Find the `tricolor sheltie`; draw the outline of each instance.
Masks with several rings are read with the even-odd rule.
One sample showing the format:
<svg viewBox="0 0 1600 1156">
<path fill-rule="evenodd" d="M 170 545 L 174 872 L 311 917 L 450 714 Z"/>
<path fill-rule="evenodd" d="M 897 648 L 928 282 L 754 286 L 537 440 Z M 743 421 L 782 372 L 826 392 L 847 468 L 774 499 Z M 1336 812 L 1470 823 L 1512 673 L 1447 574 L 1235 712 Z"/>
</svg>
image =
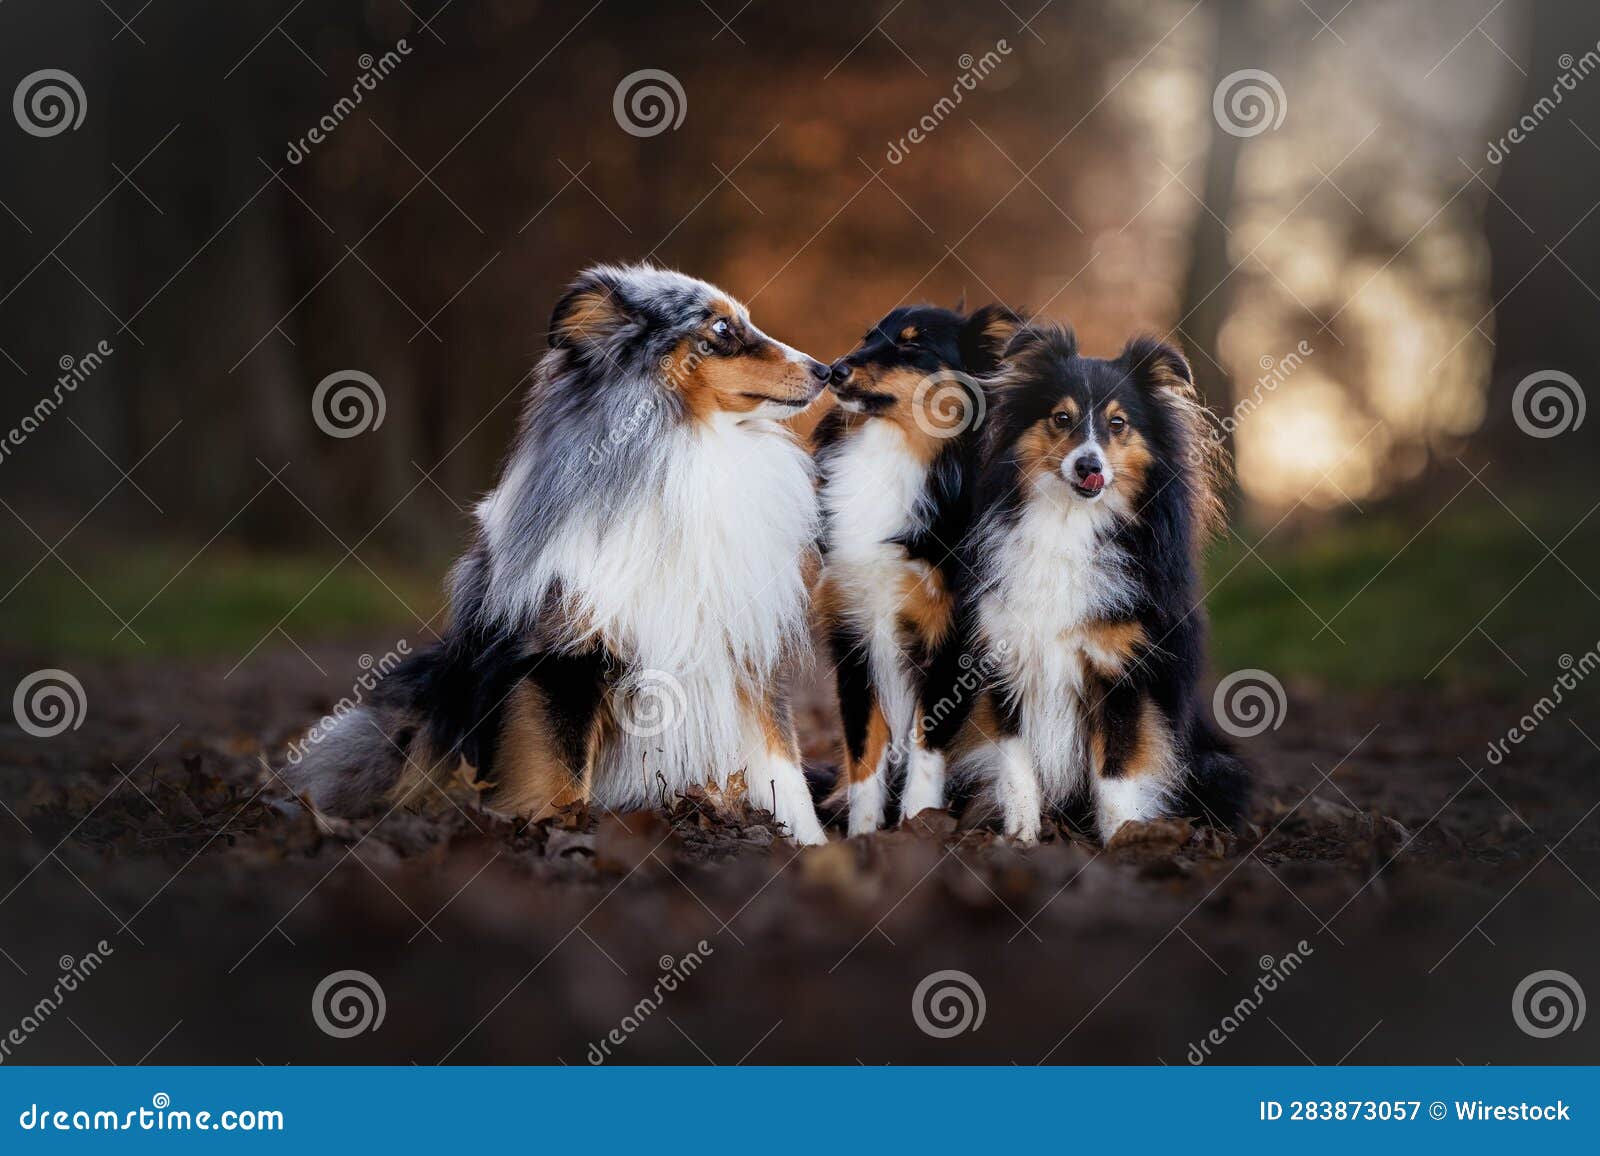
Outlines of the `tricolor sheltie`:
<svg viewBox="0 0 1600 1156">
<path fill-rule="evenodd" d="M 1213 729 L 1197 689 L 1204 661 L 1205 621 L 1197 579 L 1200 549 L 1221 522 L 1215 484 L 1220 455 L 1197 399 L 1189 367 L 1178 351 L 1151 338 L 1134 339 L 1114 361 L 1081 356 L 1070 329 L 1028 326 L 1014 337 L 996 378 L 969 552 L 976 577 L 970 615 L 981 643 L 996 660 L 992 686 L 979 700 L 951 753 L 958 763 L 976 769 L 1007 834 L 1027 843 L 1038 839 L 1042 813 L 1082 802 L 1101 840 L 1108 840 L 1125 821 L 1177 815 L 1204 817 L 1225 828 L 1237 822 L 1247 789 L 1247 770 Z"/>
<path fill-rule="evenodd" d="M 829 368 L 760 332 L 739 303 L 710 284 L 656 268 L 599 266 L 583 273 L 557 305 L 513 448 L 496 487 L 478 507 L 476 540 L 451 574 L 452 621 L 443 645 L 412 660 L 380 684 L 373 705 L 346 716 L 289 771 L 291 784 L 325 810 L 347 811 L 415 788 L 417 775 L 454 770 L 464 759 L 487 786 L 486 801 L 495 810 L 537 817 L 583 800 L 617 811 L 659 805 L 693 784 L 768 809 L 801 844 L 825 842 L 803 774 L 785 693 L 787 669 L 803 648 L 818 521 L 811 461 L 782 420 L 804 411 L 824 387 Z"/>
<path fill-rule="evenodd" d="M 989 306 L 972 314 L 922 306 L 896 309 L 869 331 L 855 350 L 832 365 L 830 385 L 840 404 L 820 424 L 815 441 L 822 491 L 824 568 L 817 613 L 832 648 L 845 741 L 848 830 L 852 835 L 875 830 L 884 822 L 890 767 L 904 767 L 901 822 L 944 803 L 944 763 L 934 707 L 947 693 L 960 633 L 951 628 L 965 569 L 957 554 L 970 519 L 977 444 L 989 401 L 979 377 L 990 372 L 1021 319 L 1001 306 Z"/>
</svg>

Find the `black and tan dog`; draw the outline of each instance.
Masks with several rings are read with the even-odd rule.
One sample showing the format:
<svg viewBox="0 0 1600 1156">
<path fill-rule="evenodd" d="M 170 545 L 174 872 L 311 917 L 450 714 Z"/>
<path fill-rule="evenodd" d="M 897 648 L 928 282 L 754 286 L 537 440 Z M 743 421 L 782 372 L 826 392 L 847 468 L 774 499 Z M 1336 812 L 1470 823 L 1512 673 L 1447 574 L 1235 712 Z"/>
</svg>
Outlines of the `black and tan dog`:
<svg viewBox="0 0 1600 1156">
<path fill-rule="evenodd" d="M 956 551 L 968 527 L 978 442 L 990 400 L 980 377 L 995 368 L 997 357 L 1020 323 L 1018 315 L 996 305 L 972 313 L 922 306 L 895 309 L 867 333 L 856 349 L 833 364 L 829 383 L 840 404 L 820 425 L 816 435 L 824 530 L 824 568 L 817 609 L 832 648 L 844 733 L 850 834 L 875 830 L 884 822 L 891 766 L 906 768 L 899 809 L 903 820 L 944 802 L 945 769 L 938 726 L 949 709 L 962 635 L 952 622 L 965 571 Z"/>
<path fill-rule="evenodd" d="M 1204 662 L 1206 626 L 1198 580 L 1200 550 L 1221 519 L 1215 487 L 1219 457 L 1198 403 L 1189 367 L 1179 351 L 1150 338 L 1132 340 L 1112 361 L 1082 356 L 1071 330 L 1045 324 L 1019 330 L 996 377 L 978 499 L 968 549 L 977 578 L 970 592 L 970 617 L 985 652 L 995 658 L 993 681 L 951 748 L 958 769 L 973 772 L 999 810 L 1006 833 L 1027 843 L 1039 838 L 1041 814 L 1081 799 L 1101 839 L 1109 839 L 1125 821 L 1195 814 L 1227 827 L 1237 820 L 1247 792 L 1248 771 L 1213 728 L 1198 690 Z"/>
</svg>

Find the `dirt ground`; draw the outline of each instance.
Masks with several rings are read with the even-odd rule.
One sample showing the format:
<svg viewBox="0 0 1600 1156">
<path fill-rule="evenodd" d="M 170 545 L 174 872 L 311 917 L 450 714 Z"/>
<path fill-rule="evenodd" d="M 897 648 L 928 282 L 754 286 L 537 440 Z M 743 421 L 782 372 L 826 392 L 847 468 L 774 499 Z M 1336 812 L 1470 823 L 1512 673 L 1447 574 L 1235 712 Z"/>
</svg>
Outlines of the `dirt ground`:
<svg viewBox="0 0 1600 1156">
<path fill-rule="evenodd" d="M 490 817 L 463 791 L 370 820 L 324 822 L 262 783 L 261 761 L 349 691 L 360 644 L 258 655 L 230 676 L 226 662 L 76 666 L 89 705 L 80 728 L 46 740 L 0 725 L 0 951 L 0 1035 L 52 991 L 59 969 L 105 942 L 104 963 L 6 1058 L 19 1063 L 624 1063 L 1390 1063 L 1564 1063 L 1600 1061 L 1594 1030 L 1538 1039 L 1518 1027 L 1512 995 L 1525 975 L 1556 968 L 1600 991 L 1600 752 L 1595 714 L 1567 706 L 1496 767 L 1483 752 L 1532 704 L 1421 687 L 1404 694 L 1346 698 L 1291 684 L 1283 726 L 1246 743 L 1261 783 L 1247 835 L 1235 839 L 1179 821 L 1152 825 L 1106 850 L 1060 827 L 1026 853 L 954 818 L 799 852 L 757 814 L 722 816 L 702 800 L 684 800 L 669 815 L 579 816 L 531 826 Z M 370 973 L 384 993 L 381 1025 L 342 1039 L 318 1029 L 312 997 L 323 977 L 350 968 Z M 824 695 L 812 693 L 802 716 L 808 758 L 829 761 L 835 739 Z M 917 991 L 928 976 L 956 969 L 969 1007 Z M 0 662 L 6 686 L 42 664 L 35 655 Z"/>
</svg>

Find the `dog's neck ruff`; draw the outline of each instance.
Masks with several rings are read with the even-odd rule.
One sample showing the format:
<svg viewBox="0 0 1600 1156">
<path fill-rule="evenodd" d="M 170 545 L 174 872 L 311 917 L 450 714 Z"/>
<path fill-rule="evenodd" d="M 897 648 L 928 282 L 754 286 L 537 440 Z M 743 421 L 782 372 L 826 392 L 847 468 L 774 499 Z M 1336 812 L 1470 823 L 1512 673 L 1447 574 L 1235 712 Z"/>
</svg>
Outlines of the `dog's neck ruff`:
<svg viewBox="0 0 1600 1156">
<path fill-rule="evenodd" d="M 979 539 L 984 583 L 979 605 L 979 624 L 989 647 L 1000 656 L 999 679 L 1003 691 L 1021 706 L 1022 737 L 1037 765 L 1047 797 L 1061 800 L 1080 784 L 1086 766 L 1085 735 L 1082 725 L 1085 685 L 1084 657 L 1073 640 L 1076 632 L 1093 620 L 1130 612 L 1136 601 L 1131 559 L 1110 539 L 1116 516 L 1104 506 L 1087 504 L 1058 492 L 1032 495 L 1014 522 L 983 527 Z"/>
<path fill-rule="evenodd" d="M 767 421 L 737 421 L 728 414 L 708 423 L 685 423 L 661 435 L 671 441 L 649 474 L 634 480 L 627 491 L 596 492 L 593 504 L 575 509 L 548 533 L 548 543 L 527 569 L 513 573 L 499 561 L 515 554 L 502 539 L 516 523 L 509 515 L 534 468 L 562 468 L 561 463 L 518 463 L 479 509 L 492 563 L 487 606 L 501 621 L 528 623 L 538 620 L 552 591 L 560 590 L 559 624 L 538 623 L 571 646 L 600 639 L 631 668 L 665 670 L 681 678 L 702 667 L 735 666 L 759 680 L 767 676 L 803 631 L 806 598 L 801 559 L 815 539 L 817 519 L 810 460 L 786 428 Z"/>
</svg>

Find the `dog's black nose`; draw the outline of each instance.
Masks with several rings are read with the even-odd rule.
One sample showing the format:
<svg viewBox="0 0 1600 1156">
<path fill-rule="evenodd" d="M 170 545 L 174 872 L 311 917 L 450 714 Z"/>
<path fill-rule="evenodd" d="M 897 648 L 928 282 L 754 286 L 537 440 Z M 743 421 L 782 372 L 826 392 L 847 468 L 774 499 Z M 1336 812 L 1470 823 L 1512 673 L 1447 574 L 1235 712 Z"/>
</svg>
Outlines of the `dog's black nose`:
<svg viewBox="0 0 1600 1156">
<path fill-rule="evenodd" d="M 853 368 L 844 359 L 840 359 L 831 366 L 828 379 L 831 384 L 841 384 L 847 381 L 853 372 Z"/>
<path fill-rule="evenodd" d="M 1092 475 L 1103 473 L 1103 464 L 1099 457 L 1093 454 L 1086 454 L 1076 459 L 1074 466 L 1075 473 L 1081 479 L 1086 479 Z"/>
<path fill-rule="evenodd" d="M 829 365 L 812 359 L 808 367 L 810 375 L 820 384 L 825 385 L 830 379 L 832 369 Z"/>
</svg>

